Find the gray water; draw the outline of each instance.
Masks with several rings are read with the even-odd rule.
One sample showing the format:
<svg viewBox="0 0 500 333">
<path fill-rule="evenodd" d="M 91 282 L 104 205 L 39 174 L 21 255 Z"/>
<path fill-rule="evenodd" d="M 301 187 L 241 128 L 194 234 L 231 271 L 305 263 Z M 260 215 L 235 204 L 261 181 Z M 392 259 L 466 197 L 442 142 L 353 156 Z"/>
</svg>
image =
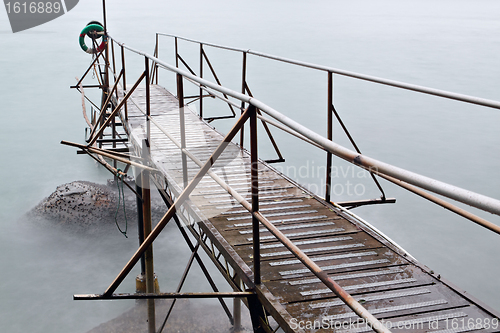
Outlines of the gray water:
<svg viewBox="0 0 500 333">
<path fill-rule="evenodd" d="M 0 300 L 0 327 L 3 332 L 84 332 L 118 315 L 132 306 L 133 302 L 108 302 L 72 301 L 72 295 L 79 293 L 100 293 L 106 288 L 138 246 L 135 237 L 125 239 L 118 231 L 101 235 L 84 236 L 49 227 L 40 228 L 27 221 L 24 214 L 61 184 L 76 180 L 105 182 L 109 175 L 90 160 L 59 144 L 60 140 L 83 142 L 85 124 L 81 115 L 80 95 L 69 88 L 92 60 L 78 48 L 78 33 L 90 20 L 101 19 L 101 3 L 96 0 L 82 0 L 71 12 L 49 23 L 24 32 L 12 34 L 4 11 L 0 10 L 0 106 L 2 113 L 0 143 L 2 184 L 0 195 L 0 246 L 1 259 Z M 387 78 L 500 101 L 500 2 L 493 0 L 465 1 L 390 0 L 328 1 L 194 1 L 172 2 L 147 0 L 143 1 L 107 1 L 109 33 L 132 46 L 152 53 L 155 31 L 166 32 L 215 43 L 240 47 Z M 499 114 L 497 110 L 455 102 L 335 76 L 335 105 L 363 152 L 380 160 L 496 198 L 500 198 Z M 356 213 L 384 232 L 419 260 L 452 282 L 500 311 L 500 291 L 498 287 L 500 240 L 498 236 L 394 186 L 383 182 L 388 197 L 397 197 L 398 204 L 357 209 Z M 248 80 L 253 93 L 261 100 L 320 133 L 326 132 L 326 74 L 250 58 Z M 277 132 L 276 136 L 287 162 L 279 167 L 321 194 L 321 181 L 316 168 L 324 162 L 324 155 Z M 155 248 L 161 290 L 174 290 L 189 254 L 172 227 Z M 352 172 L 348 165 L 334 161 L 339 174 L 333 180 L 338 184 L 336 200 L 364 199 L 379 196 L 374 186 L 361 174 Z M 241 60 L 238 56 L 209 50 L 213 62 L 224 84 L 238 90 Z M 196 270 L 183 290 L 190 291 L 208 290 Z M 173 42 L 162 38 L 160 53 L 165 60 L 172 62 Z M 360 196 L 347 194 L 347 181 L 364 191 Z M 348 146 L 348 142 L 337 126 L 334 135 L 335 142 Z M 133 276 L 124 282 L 119 291 L 132 292 L 134 288 Z M 472 210 L 476 214 L 500 225 L 498 216 Z M 260 147 L 262 157 L 275 157 L 267 144 Z M 161 83 L 171 88 L 173 83 L 166 74 L 160 74 Z M 227 122 L 214 125 L 222 129 L 229 127 Z M 194 49 L 182 44 L 184 52 Z"/>
</svg>

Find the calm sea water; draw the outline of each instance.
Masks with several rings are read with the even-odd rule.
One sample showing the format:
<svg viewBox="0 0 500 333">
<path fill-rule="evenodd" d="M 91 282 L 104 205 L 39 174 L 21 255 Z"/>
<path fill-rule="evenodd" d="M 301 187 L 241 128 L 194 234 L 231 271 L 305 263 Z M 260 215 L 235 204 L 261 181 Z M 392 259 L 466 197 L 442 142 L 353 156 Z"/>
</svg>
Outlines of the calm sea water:
<svg viewBox="0 0 500 333">
<path fill-rule="evenodd" d="M 52 22 L 24 32 L 12 34 L 4 11 L 0 9 L 0 105 L 2 117 L 0 144 L 2 184 L 0 194 L 0 327 L 3 332 L 84 332 L 114 317 L 134 304 L 129 302 L 79 302 L 71 300 L 74 293 L 98 293 L 104 291 L 137 247 L 135 238 L 124 239 L 118 232 L 90 237 L 65 233 L 54 228 L 38 228 L 25 219 L 24 214 L 61 184 L 75 180 L 105 182 L 109 175 L 90 160 L 59 144 L 61 139 L 83 143 L 84 129 L 79 94 L 69 88 L 92 60 L 78 48 L 77 35 L 89 20 L 101 19 L 101 3 L 96 0 L 82 0 L 74 10 Z M 108 1 L 108 24 L 111 35 L 130 45 L 152 53 L 155 31 L 167 32 L 210 42 L 245 48 L 383 77 L 491 99 L 500 100 L 500 2 L 493 0 L 466 1 L 386 0 L 324 1 L 185 1 L 129 1 Z M 496 198 L 500 198 L 499 111 L 440 99 L 335 76 L 335 105 L 365 155 Z M 358 209 L 356 213 L 372 223 L 432 269 L 500 311 L 500 291 L 498 287 L 500 237 L 383 181 L 387 196 L 397 198 L 398 204 Z M 282 65 L 250 57 L 248 80 L 253 93 L 263 101 L 320 133 L 326 132 L 326 74 Z M 277 132 L 276 136 L 287 162 L 279 167 L 321 194 L 321 171 L 324 155 Z M 182 242 L 165 234 L 164 241 L 154 247 L 158 258 L 156 268 L 163 291 L 174 289 L 189 254 Z M 379 195 L 370 181 L 346 164 L 336 161 L 336 201 L 372 198 Z M 240 57 L 212 50 L 207 50 L 224 84 L 239 90 Z M 162 38 L 160 53 L 165 60 L 172 62 L 173 42 Z M 187 291 L 204 290 L 196 271 L 185 287 Z M 130 292 L 134 290 L 133 277 L 125 281 L 121 291 Z M 335 141 L 348 146 L 345 136 L 335 127 Z M 474 212 L 499 225 L 500 218 L 487 213 Z M 273 158 L 273 151 L 262 143 L 261 156 Z M 173 86 L 167 74 L 161 74 L 162 85 Z M 348 191 L 348 182 L 357 188 L 358 196 Z M 182 53 L 197 49 L 180 44 Z M 215 124 L 220 129 L 228 128 L 228 123 Z"/>
</svg>

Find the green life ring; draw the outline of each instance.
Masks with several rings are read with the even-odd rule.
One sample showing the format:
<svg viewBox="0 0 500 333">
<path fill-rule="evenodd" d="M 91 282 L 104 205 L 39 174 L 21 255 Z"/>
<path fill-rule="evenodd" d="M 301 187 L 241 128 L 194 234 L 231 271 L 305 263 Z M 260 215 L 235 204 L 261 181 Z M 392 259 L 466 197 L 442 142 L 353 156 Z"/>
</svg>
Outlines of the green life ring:
<svg viewBox="0 0 500 333">
<path fill-rule="evenodd" d="M 103 26 L 99 24 L 95 24 L 91 22 L 91 23 L 86 26 L 81 32 L 79 38 L 79 42 L 80 46 L 84 52 L 91 54 L 95 54 L 101 52 L 105 48 L 107 39 L 106 35 L 102 35 L 102 41 L 100 45 L 96 48 L 88 48 L 85 42 L 85 36 L 87 35 L 94 40 L 100 37 L 94 32 L 100 32 L 104 31 Z"/>
</svg>

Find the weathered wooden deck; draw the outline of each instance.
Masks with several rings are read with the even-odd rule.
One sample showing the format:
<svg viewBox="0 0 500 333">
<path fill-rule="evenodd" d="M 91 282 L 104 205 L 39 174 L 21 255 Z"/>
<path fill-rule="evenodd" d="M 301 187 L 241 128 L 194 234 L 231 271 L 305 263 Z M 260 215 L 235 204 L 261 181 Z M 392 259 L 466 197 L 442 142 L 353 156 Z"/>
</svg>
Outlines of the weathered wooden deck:
<svg viewBox="0 0 500 333">
<path fill-rule="evenodd" d="M 312 194 L 265 163 L 259 162 L 259 185 L 260 211 L 337 282 L 379 319 L 392 322 L 394 331 L 429 332 L 464 332 L 468 331 L 499 332 L 500 329 L 469 327 L 470 323 L 483 325 L 497 316 L 493 311 L 454 287 L 358 220 Z M 341 331 L 349 326 L 338 327 L 342 323 L 356 322 L 357 316 L 328 289 L 273 236 L 265 228 L 261 229 L 262 285 L 253 286 L 251 215 L 217 184 L 209 176 L 205 176 L 190 197 L 191 231 L 202 235 L 208 244 L 205 249 L 221 256 L 247 287 L 255 288 L 261 303 L 286 332 L 305 332 Z M 180 150 L 155 124 L 150 123 L 151 134 L 150 149 L 152 166 L 161 171 L 161 176 L 156 176 L 156 184 L 174 199 L 183 188 L 183 176 Z M 231 144 L 213 167 L 213 171 L 250 200 L 250 156 L 236 144 Z M 188 108 L 184 108 L 186 135 L 186 146 L 200 161 L 205 161 L 221 141 L 223 137 Z M 151 115 L 154 120 L 180 142 L 178 99 L 161 86 L 151 85 Z M 129 100 L 128 105 L 128 121 L 123 123 L 137 152 L 146 134 L 145 115 Z M 131 98 L 145 110 L 145 89 L 138 88 Z M 188 158 L 188 174 L 191 178 L 200 168 Z M 352 332 L 372 331 L 364 325 L 350 326 Z"/>
</svg>

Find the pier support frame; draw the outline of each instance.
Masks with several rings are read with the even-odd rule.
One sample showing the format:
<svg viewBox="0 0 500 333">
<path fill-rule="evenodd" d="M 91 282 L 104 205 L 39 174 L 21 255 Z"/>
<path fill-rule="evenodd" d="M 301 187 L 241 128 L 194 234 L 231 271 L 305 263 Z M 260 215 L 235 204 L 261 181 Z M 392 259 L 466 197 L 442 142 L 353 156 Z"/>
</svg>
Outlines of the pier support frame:
<svg viewBox="0 0 500 333">
<path fill-rule="evenodd" d="M 144 169 L 141 174 L 142 198 L 142 202 L 144 237 L 148 237 L 152 230 L 151 209 L 150 182 L 150 172 Z M 144 254 L 146 286 L 146 293 L 151 294 L 156 293 L 155 286 L 154 268 L 153 257 L 153 245 L 151 244 L 146 250 Z M 154 299 L 147 299 L 148 329 L 148 333 L 156 333 L 155 304 Z M 149 145 L 147 140 L 144 140 L 142 148 L 143 153 L 143 157 L 149 156 Z"/>
</svg>

